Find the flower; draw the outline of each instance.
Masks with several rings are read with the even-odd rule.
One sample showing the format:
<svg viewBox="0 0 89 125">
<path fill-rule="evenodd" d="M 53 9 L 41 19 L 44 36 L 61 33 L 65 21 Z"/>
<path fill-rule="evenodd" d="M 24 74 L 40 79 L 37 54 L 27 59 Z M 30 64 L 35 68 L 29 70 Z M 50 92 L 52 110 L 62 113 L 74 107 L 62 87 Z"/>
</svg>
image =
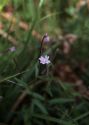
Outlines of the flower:
<svg viewBox="0 0 89 125">
<path fill-rule="evenodd" d="M 14 46 L 8 49 L 10 50 L 8 51 L 12 52 L 16 51 L 16 49 Z"/>
<path fill-rule="evenodd" d="M 41 64 L 49 64 L 50 63 L 49 56 L 45 55 L 46 56 L 41 56 L 39 59 Z"/>
<path fill-rule="evenodd" d="M 44 35 L 44 39 L 43 42 L 46 43 L 50 42 L 50 39 L 47 33 Z"/>
</svg>

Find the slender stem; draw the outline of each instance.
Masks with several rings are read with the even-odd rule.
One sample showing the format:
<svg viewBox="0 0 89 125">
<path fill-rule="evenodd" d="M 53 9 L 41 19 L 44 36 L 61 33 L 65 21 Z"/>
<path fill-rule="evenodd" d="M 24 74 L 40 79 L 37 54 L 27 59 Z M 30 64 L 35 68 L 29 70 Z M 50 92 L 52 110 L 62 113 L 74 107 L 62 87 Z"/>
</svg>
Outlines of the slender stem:
<svg viewBox="0 0 89 125">
<path fill-rule="evenodd" d="M 41 56 L 43 51 L 43 48 L 44 40 L 47 36 L 47 34 L 45 34 L 42 39 L 41 42 L 40 52 L 39 56 Z M 48 76 L 48 68 L 46 64 L 45 66 L 45 70 L 44 68 L 43 73 L 41 71 L 38 73 L 42 74 L 41 73 L 43 74 L 45 71 Z M 39 69 L 41 69 L 42 66 L 40 65 Z"/>
<path fill-rule="evenodd" d="M 47 35 L 44 35 L 41 41 L 40 53 L 40 57 L 42 55 L 42 51 L 43 47 L 44 39 L 46 36 Z"/>
</svg>

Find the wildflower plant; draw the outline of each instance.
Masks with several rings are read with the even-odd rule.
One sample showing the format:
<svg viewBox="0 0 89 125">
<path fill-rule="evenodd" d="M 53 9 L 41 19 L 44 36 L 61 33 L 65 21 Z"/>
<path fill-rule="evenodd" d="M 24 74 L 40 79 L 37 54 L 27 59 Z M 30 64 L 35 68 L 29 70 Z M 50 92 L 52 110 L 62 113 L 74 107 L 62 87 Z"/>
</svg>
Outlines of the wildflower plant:
<svg viewBox="0 0 89 125">
<path fill-rule="evenodd" d="M 44 71 L 44 69 L 46 69 L 46 74 L 48 74 L 49 68 L 47 65 L 49 65 L 51 62 L 49 56 L 47 54 L 45 54 L 45 51 L 42 50 L 44 49 L 44 44 L 50 42 L 50 39 L 47 33 L 43 37 L 41 42 L 41 47 L 40 47 L 40 55 L 38 59 L 39 60 L 39 65 L 45 65 L 45 68 L 41 68 L 41 66 L 39 67 L 40 69 L 39 69 L 40 70 L 40 74 L 41 74 L 41 72 L 43 72 Z M 43 70 L 43 71 L 42 70 Z"/>
<path fill-rule="evenodd" d="M 9 48 L 9 51 L 12 52 L 16 51 L 16 50 L 15 46 L 11 46 L 13 47 Z"/>
<path fill-rule="evenodd" d="M 50 63 L 49 56 L 45 55 L 46 56 L 41 56 L 39 59 L 41 64 L 49 64 Z"/>
<path fill-rule="evenodd" d="M 43 42 L 46 43 L 50 42 L 50 38 L 47 33 L 46 33 L 43 38 Z"/>
<path fill-rule="evenodd" d="M 10 19 L 5 18 L 5 14 L 3 20 L 2 19 L 3 14 L 1 13 L 1 22 L 5 26 L 1 29 L 0 27 L 0 125 L 88 125 L 89 121 L 89 94 L 88 90 L 89 76 L 89 58 L 88 54 L 89 42 L 88 35 L 89 37 L 89 20 L 84 18 L 82 14 L 76 18 L 72 18 L 73 22 L 71 21 L 71 16 L 66 15 L 66 5 L 70 5 L 72 3 L 68 0 L 64 1 L 62 0 L 58 1 L 37 0 L 14 0 L 10 1 L 10 5 L 8 9 L 13 8 L 13 13 L 11 10 L 13 17 Z M 73 46 L 72 42 L 69 36 L 65 37 L 66 33 L 76 33 L 78 38 L 76 44 L 79 43 L 79 45 Z M 75 51 L 68 53 L 62 53 L 65 47 L 63 42 L 68 42 L 68 38 L 71 46 Z M 50 39 L 49 35 L 46 33 L 41 40 L 42 35 L 37 32 L 45 32 L 45 31 L 51 34 L 52 38 Z M 81 56 L 83 61 L 81 65 L 78 66 L 78 60 Z M 85 70 L 84 63 L 86 60 L 87 66 Z M 87 87 L 88 89 L 84 88 L 83 80 Z M 81 20 L 81 24 L 77 22 Z M 83 22 L 87 21 L 87 25 Z M 75 81 L 74 85 L 71 81 Z M 78 57 L 75 57 L 75 52 Z M 81 91 L 79 94 L 77 90 Z M 39 4 L 40 8 L 37 8 Z M 79 69 L 82 68 L 82 71 Z M 2 35 L 2 31 L 4 31 Z M 79 47 L 75 49 L 75 47 Z M 82 57 L 86 57 L 86 59 Z M 80 81 L 79 76 L 81 79 Z M 5 0 L 3 1 L 9 1 Z"/>
<path fill-rule="evenodd" d="M 40 51 L 40 55 L 39 60 L 41 64 L 49 64 L 50 63 L 49 56 L 47 55 L 43 55 L 43 50 L 42 52 L 44 43 L 50 42 L 50 39 L 47 33 L 43 36 L 41 43 Z"/>
</svg>

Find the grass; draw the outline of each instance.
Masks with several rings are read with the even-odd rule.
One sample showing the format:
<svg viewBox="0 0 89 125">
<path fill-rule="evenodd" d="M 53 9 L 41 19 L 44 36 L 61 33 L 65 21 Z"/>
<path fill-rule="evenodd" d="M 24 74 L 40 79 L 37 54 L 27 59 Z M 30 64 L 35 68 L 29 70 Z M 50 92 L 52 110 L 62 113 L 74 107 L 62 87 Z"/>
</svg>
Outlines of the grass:
<svg viewBox="0 0 89 125">
<path fill-rule="evenodd" d="M 76 10 L 75 3 L 78 3 L 74 1 L 69 4 L 69 0 L 66 0 L 68 7 L 66 7 L 64 2 L 60 1 L 48 0 L 41 0 L 37 1 L 33 0 L 14 0 L 10 1 L 6 1 L 5 4 L 0 4 L 1 12 L 0 11 L 1 20 L 0 43 L 0 124 L 11 125 L 57 125 L 88 125 L 89 121 L 89 99 L 88 84 L 89 75 L 88 43 L 88 18 L 87 14 L 89 12 L 85 9 L 76 13 L 75 11 L 71 12 L 71 8 Z M 39 63 L 40 48 L 43 50 L 43 54 L 49 55 L 51 63 L 48 65 L 43 65 Z M 70 41 L 67 41 L 66 34 L 74 34 L 79 38 L 73 43 L 75 44 L 70 44 Z M 68 54 L 63 52 L 63 46 L 66 41 L 68 42 L 72 49 Z M 50 42 L 43 44 L 42 48 L 41 47 L 41 43 L 43 36 L 47 33 L 50 38 Z M 10 48 L 14 46 L 17 49 L 14 51 L 10 51 Z M 5 13 L 13 15 L 8 18 Z"/>
</svg>

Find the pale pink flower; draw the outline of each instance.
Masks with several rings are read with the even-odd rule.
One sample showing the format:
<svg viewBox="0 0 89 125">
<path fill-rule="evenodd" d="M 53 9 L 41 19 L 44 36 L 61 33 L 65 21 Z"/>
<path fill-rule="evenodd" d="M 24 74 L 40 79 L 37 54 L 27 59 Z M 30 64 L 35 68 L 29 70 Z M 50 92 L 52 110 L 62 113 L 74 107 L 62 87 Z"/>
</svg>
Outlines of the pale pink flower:
<svg viewBox="0 0 89 125">
<path fill-rule="evenodd" d="M 41 56 L 39 59 L 40 63 L 43 64 L 49 64 L 50 63 L 49 56 L 45 55 L 46 56 Z"/>
<path fill-rule="evenodd" d="M 16 49 L 13 45 L 13 47 L 9 48 L 10 52 L 12 52 L 16 51 Z"/>
<path fill-rule="evenodd" d="M 44 38 L 43 42 L 46 43 L 50 42 L 50 39 L 47 33 L 46 33 L 44 37 Z"/>
</svg>

